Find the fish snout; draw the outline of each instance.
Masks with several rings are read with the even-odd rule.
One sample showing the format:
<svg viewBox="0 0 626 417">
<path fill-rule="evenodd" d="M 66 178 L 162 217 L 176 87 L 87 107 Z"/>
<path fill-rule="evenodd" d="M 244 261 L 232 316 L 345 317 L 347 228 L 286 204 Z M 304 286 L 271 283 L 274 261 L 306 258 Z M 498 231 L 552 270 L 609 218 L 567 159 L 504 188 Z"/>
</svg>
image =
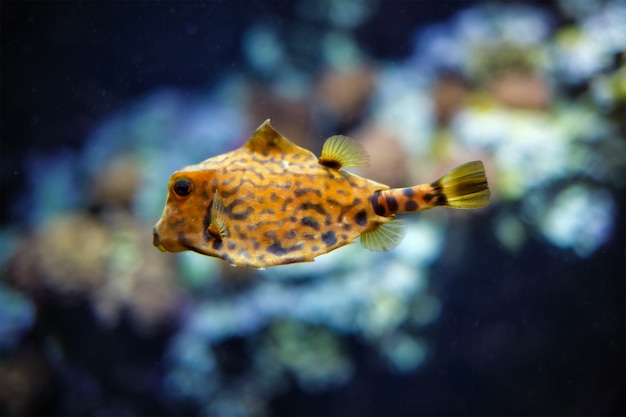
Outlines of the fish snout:
<svg viewBox="0 0 626 417">
<path fill-rule="evenodd" d="M 154 227 L 153 230 L 153 245 L 158 248 L 161 252 L 165 252 L 166 250 L 161 241 L 158 233 L 156 227 Z"/>
</svg>

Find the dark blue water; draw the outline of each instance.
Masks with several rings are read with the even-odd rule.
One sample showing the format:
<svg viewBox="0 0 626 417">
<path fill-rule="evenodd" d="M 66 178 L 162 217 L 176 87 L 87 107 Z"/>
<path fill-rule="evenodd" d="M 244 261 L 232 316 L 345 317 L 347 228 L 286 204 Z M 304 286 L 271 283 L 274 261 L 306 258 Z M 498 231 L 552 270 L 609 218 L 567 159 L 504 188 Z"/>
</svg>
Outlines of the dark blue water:
<svg viewBox="0 0 626 417">
<path fill-rule="evenodd" d="M 526 241 L 516 250 L 510 250 L 494 232 L 500 213 L 512 212 L 522 220 L 527 194 L 508 200 L 496 199 L 489 210 L 467 220 L 453 219 L 434 262 L 419 267 L 428 274 L 426 291 L 441 303 L 439 318 L 415 329 L 405 321 L 392 330 L 419 336 L 428 347 L 426 359 L 407 372 L 397 372 L 381 351 L 385 337 L 366 339 L 360 329 L 344 333 L 313 318 L 278 317 L 240 334 L 228 327 L 222 340 L 205 337 L 214 362 L 203 380 L 190 380 L 188 390 L 198 395 L 172 393 L 172 375 L 184 368 L 182 355 L 171 345 L 200 314 L 202 300 L 235 302 L 262 285 L 246 283 L 247 271 L 212 272 L 212 277 L 237 278 L 227 284 L 194 284 L 184 280 L 182 267 L 173 275 L 188 296 L 177 318 L 149 332 L 138 331 L 131 301 L 123 307 L 116 325 L 108 327 L 94 309 L 95 299 L 81 295 L 66 299 L 47 286 L 32 291 L 25 287 L 8 254 L 15 250 L 20 237 L 40 229 L 27 212 L 48 213 L 54 209 L 28 206 L 28 202 L 45 202 L 45 193 L 33 186 L 34 156 L 56 161 L 69 152 L 81 161 L 96 140 L 94 130 L 126 119 L 123 133 L 142 125 L 132 117 L 160 106 L 149 99 L 155 91 L 176 91 L 172 104 L 182 126 L 195 125 L 185 117 L 199 105 L 193 100 L 211 95 L 229 75 L 242 74 L 262 90 L 277 80 L 253 65 L 244 46 L 249 28 L 260 25 L 272 28 L 284 44 L 289 64 L 315 81 L 324 68 L 320 35 L 335 32 L 349 33 L 370 62 L 402 67 L 410 56 L 416 59 L 415 32 L 439 21 L 453 27 L 454 16 L 478 2 L 387 2 L 366 7 L 362 21 L 350 10 L 315 18 L 313 10 L 295 2 L 215 2 L 112 3 L 108 2 L 3 2 L 1 6 L 2 60 L 1 83 L 1 208 L 3 284 L 36 311 L 31 323 L 7 326 L 12 342 L 0 346 L 0 414 L 89 415 L 375 415 L 625 415 L 625 285 L 626 209 L 624 185 L 619 168 L 605 176 L 583 180 L 606 191 L 614 203 L 609 229 L 588 253 L 552 242 L 537 224 L 524 223 Z M 280 320 L 307 324 L 304 340 L 328 333 L 351 363 L 351 374 L 343 383 L 325 382 L 320 389 L 307 389 L 300 379 L 312 370 L 290 373 L 265 392 L 251 380 L 254 364 L 268 359 L 261 350 L 269 340 L 280 340 Z M 573 100 L 589 91 L 595 79 L 618 68 L 616 64 L 580 82 L 556 88 L 563 97 Z M 597 107 L 591 112 L 615 123 L 615 137 L 623 142 L 626 132 L 619 118 L 625 113 L 623 100 L 606 112 Z M 577 21 L 552 3 L 540 3 L 555 27 Z M 291 291 L 329 277 L 312 269 L 284 285 Z M 554 196 L 565 188 L 556 181 L 531 189 L 555 207 Z M 294 123 L 328 128 L 328 124 L 307 114 L 285 112 Z M 370 118 L 365 111 L 357 117 L 330 126 L 341 131 L 365 125 Z M 7 324 L 11 316 L 28 318 L 27 309 L 7 307 L 0 317 Z M 86 196 L 79 179 L 58 189 Z M 155 140 L 153 150 L 177 143 L 168 138 Z M 97 217 L 103 208 L 72 203 Z M 467 84 L 480 89 L 480 82 L 462 73 Z M 252 276 L 258 281 L 273 279 L 270 272 Z M 201 385 L 215 384 L 204 398 Z M 77 169 L 67 176 L 74 178 L 89 170 Z M 224 144 L 215 144 L 215 153 L 228 150 Z M 312 82 L 304 96 L 315 98 Z M 36 256 L 19 264 L 39 264 Z M 55 194 L 60 208 L 67 197 Z M 210 155 L 194 155 L 193 164 Z M 578 173 L 566 181 L 579 181 Z M 148 225 L 145 239 L 152 241 Z"/>
</svg>

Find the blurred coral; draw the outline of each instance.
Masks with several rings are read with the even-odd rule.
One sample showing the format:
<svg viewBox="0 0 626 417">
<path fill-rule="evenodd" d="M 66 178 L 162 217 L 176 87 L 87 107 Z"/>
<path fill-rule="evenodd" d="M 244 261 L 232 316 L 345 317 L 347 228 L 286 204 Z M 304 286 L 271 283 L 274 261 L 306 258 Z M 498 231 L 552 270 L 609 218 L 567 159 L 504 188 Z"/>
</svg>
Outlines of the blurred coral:
<svg viewBox="0 0 626 417">
<path fill-rule="evenodd" d="M 519 72 L 508 72 L 496 78 L 488 83 L 487 90 L 493 97 L 503 105 L 521 109 L 525 109 L 544 110 L 548 109 L 552 101 L 550 92 L 545 82 L 537 76 L 531 74 Z"/>
<path fill-rule="evenodd" d="M 321 115 L 337 120 L 340 125 L 348 125 L 359 120 L 361 116 L 367 108 L 370 97 L 375 87 L 376 73 L 370 66 L 358 66 L 354 68 L 334 70 L 330 68 L 323 72 L 316 87 L 318 98 L 317 102 L 321 105 Z"/>
<path fill-rule="evenodd" d="M 111 326 L 117 323 L 122 312 L 126 310 L 139 330 L 149 332 L 166 323 L 174 317 L 181 295 L 174 279 L 172 265 L 167 257 L 159 256 L 145 236 L 149 234 L 149 227 L 142 224 L 128 211 L 135 191 L 139 185 L 135 165 L 127 158 L 114 160 L 95 181 L 92 195 L 97 214 L 85 212 L 70 213 L 51 218 L 30 236 L 24 239 L 9 262 L 7 277 L 16 287 L 40 299 L 50 297 L 59 297 L 66 301 L 90 301 L 95 314 L 106 324 Z"/>
<path fill-rule="evenodd" d="M 285 97 L 275 90 L 255 84 L 249 87 L 248 95 L 249 95 L 246 112 L 250 116 L 250 125 L 257 126 L 271 116 L 273 126 L 280 126 L 279 132 L 291 139 L 300 146 L 306 147 L 310 147 L 309 141 L 313 135 L 312 126 L 309 120 L 310 104 L 308 101 L 298 98 Z"/>
<path fill-rule="evenodd" d="M 90 200 L 93 205 L 97 207 L 113 207 L 118 206 L 123 209 L 130 210 L 137 191 L 141 185 L 140 167 L 138 158 L 126 156 L 118 156 L 108 163 L 103 170 L 94 180 L 94 182 L 90 188 Z"/>
<path fill-rule="evenodd" d="M 463 106 L 469 89 L 468 84 L 458 76 L 451 74 L 442 74 L 437 80 L 432 93 L 432 98 L 434 110 L 434 114 L 437 120 L 438 124 L 443 126 L 447 125 L 450 121 Z"/>
<path fill-rule="evenodd" d="M 269 350 L 264 355 L 266 363 L 273 363 L 280 366 L 294 376 L 303 388 L 310 391 L 318 391 L 322 389 L 326 389 L 330 386 L 342 384 L 349 379 L 352 373 L 352 367 L 339 342 L 327 328 L 308 326 L 296 321 L 276 321 L 270 328 L 266 338 L 268 345 L 264 347 Z"/>
<path fill-rule="evenodd" d="M 369 165 L 358 169 L 359 175 L 363 176 L 387 185 L 391 187 L 401 187 L 406 185 L 409 180 L 409 170 L 407 157 L 405 148 L 398 138 L 394 137 L 390 131 L 387 131 L 376 125 L 368 125 L 355 132 L 352 136 L 360 142 L 369 154 Z"/>
<path fill-rule="evenodd" d="M 8 278 L 16 287 L 36 296 L 42 296 L 51 290 L 61 295 L 81 298 L 103 286 L 106 278 L 108 243 L 108 230 L 91 216 L 83 213 L 52 220 L 35 235 L 26 239 L 10 261 Z"/>
</svg>

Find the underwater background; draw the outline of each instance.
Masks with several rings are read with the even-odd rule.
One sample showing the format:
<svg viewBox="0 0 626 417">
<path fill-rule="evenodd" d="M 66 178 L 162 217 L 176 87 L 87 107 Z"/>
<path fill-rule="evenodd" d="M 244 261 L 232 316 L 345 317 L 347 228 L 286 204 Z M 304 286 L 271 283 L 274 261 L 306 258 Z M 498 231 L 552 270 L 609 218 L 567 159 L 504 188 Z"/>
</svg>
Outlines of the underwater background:
<svg viewBox="0 0 626 417">
<path fill-rule="evenodd" d="M 626 59 L 626 1 L 568 0 L 546 2 L 398 1 L 321 0 L 285 2 L 1 2 L 0 415 L 208 415 L 212 416 L 305 415 L 625 415 Z M 371 165 L 358 174 L 395 187 L 429 182 L 464 161 L 483 159 L 493 196 L 489 208 L 462 212 L 442 209 L 402 216 L 409 230 L 401 246 L 387 253 L 374 253 L 352 244 L 308 263 L 252 271 L 193 253 L 165 254 L 152 247 L 152 228 L 163 210 L 169 176 L 179 168 L 237 148 L 267 119 L 286 137 L 318 154 L 325 137 L 342 133 L 359 140 L 370 153 Z"/>
</svg>

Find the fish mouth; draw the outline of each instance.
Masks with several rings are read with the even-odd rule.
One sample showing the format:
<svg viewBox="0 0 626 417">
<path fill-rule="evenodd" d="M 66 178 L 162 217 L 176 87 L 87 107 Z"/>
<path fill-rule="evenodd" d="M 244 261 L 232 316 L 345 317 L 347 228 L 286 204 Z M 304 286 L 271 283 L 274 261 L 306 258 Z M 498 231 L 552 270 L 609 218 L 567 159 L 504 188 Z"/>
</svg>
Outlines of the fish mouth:
<svg viewBox="0 0 626 417">
<path fill-rule="evenodd" d="M 228 262 L 232 266 L 242 266 L 247 268 L 260 270 L 265 269 L 265 266 L 249 263 L 236 263 L 235 260 L 226 254 L 221 254 L 212 253 L 206 250 L 196 246 L 193 246 L 190 242 L 184 241 L 178 242 L 176 249 L 166 249 L 161 242 L 158 234 L 155 229 L 153 232 L 153 244 L 162 251 L 178 252 L 187 250 L 193 252 L 206 256 L 223 259 L 223 260 Z"/>
<path fill-rule="evenodd" d="M 178 241 L 173 241 L 169 239 L 162 240 L 156 226 L 153 229 L 153 245 L 162 252 L 170 252 L 174 253 L 188 250 L 207 256 L 214 256 L 212 254 L 192 245 L 192 243 L 183 238 L 185 237 L 180 235 Z"/>
<path fill-rule="evenodd" d="M 159 234 L 158 233 L 155 226 L 155 228 L 153 228 L 153 245 L 158 248 L 161 252 L 166 252 L 166 249 L 160 240 Z"/>
</svg>

